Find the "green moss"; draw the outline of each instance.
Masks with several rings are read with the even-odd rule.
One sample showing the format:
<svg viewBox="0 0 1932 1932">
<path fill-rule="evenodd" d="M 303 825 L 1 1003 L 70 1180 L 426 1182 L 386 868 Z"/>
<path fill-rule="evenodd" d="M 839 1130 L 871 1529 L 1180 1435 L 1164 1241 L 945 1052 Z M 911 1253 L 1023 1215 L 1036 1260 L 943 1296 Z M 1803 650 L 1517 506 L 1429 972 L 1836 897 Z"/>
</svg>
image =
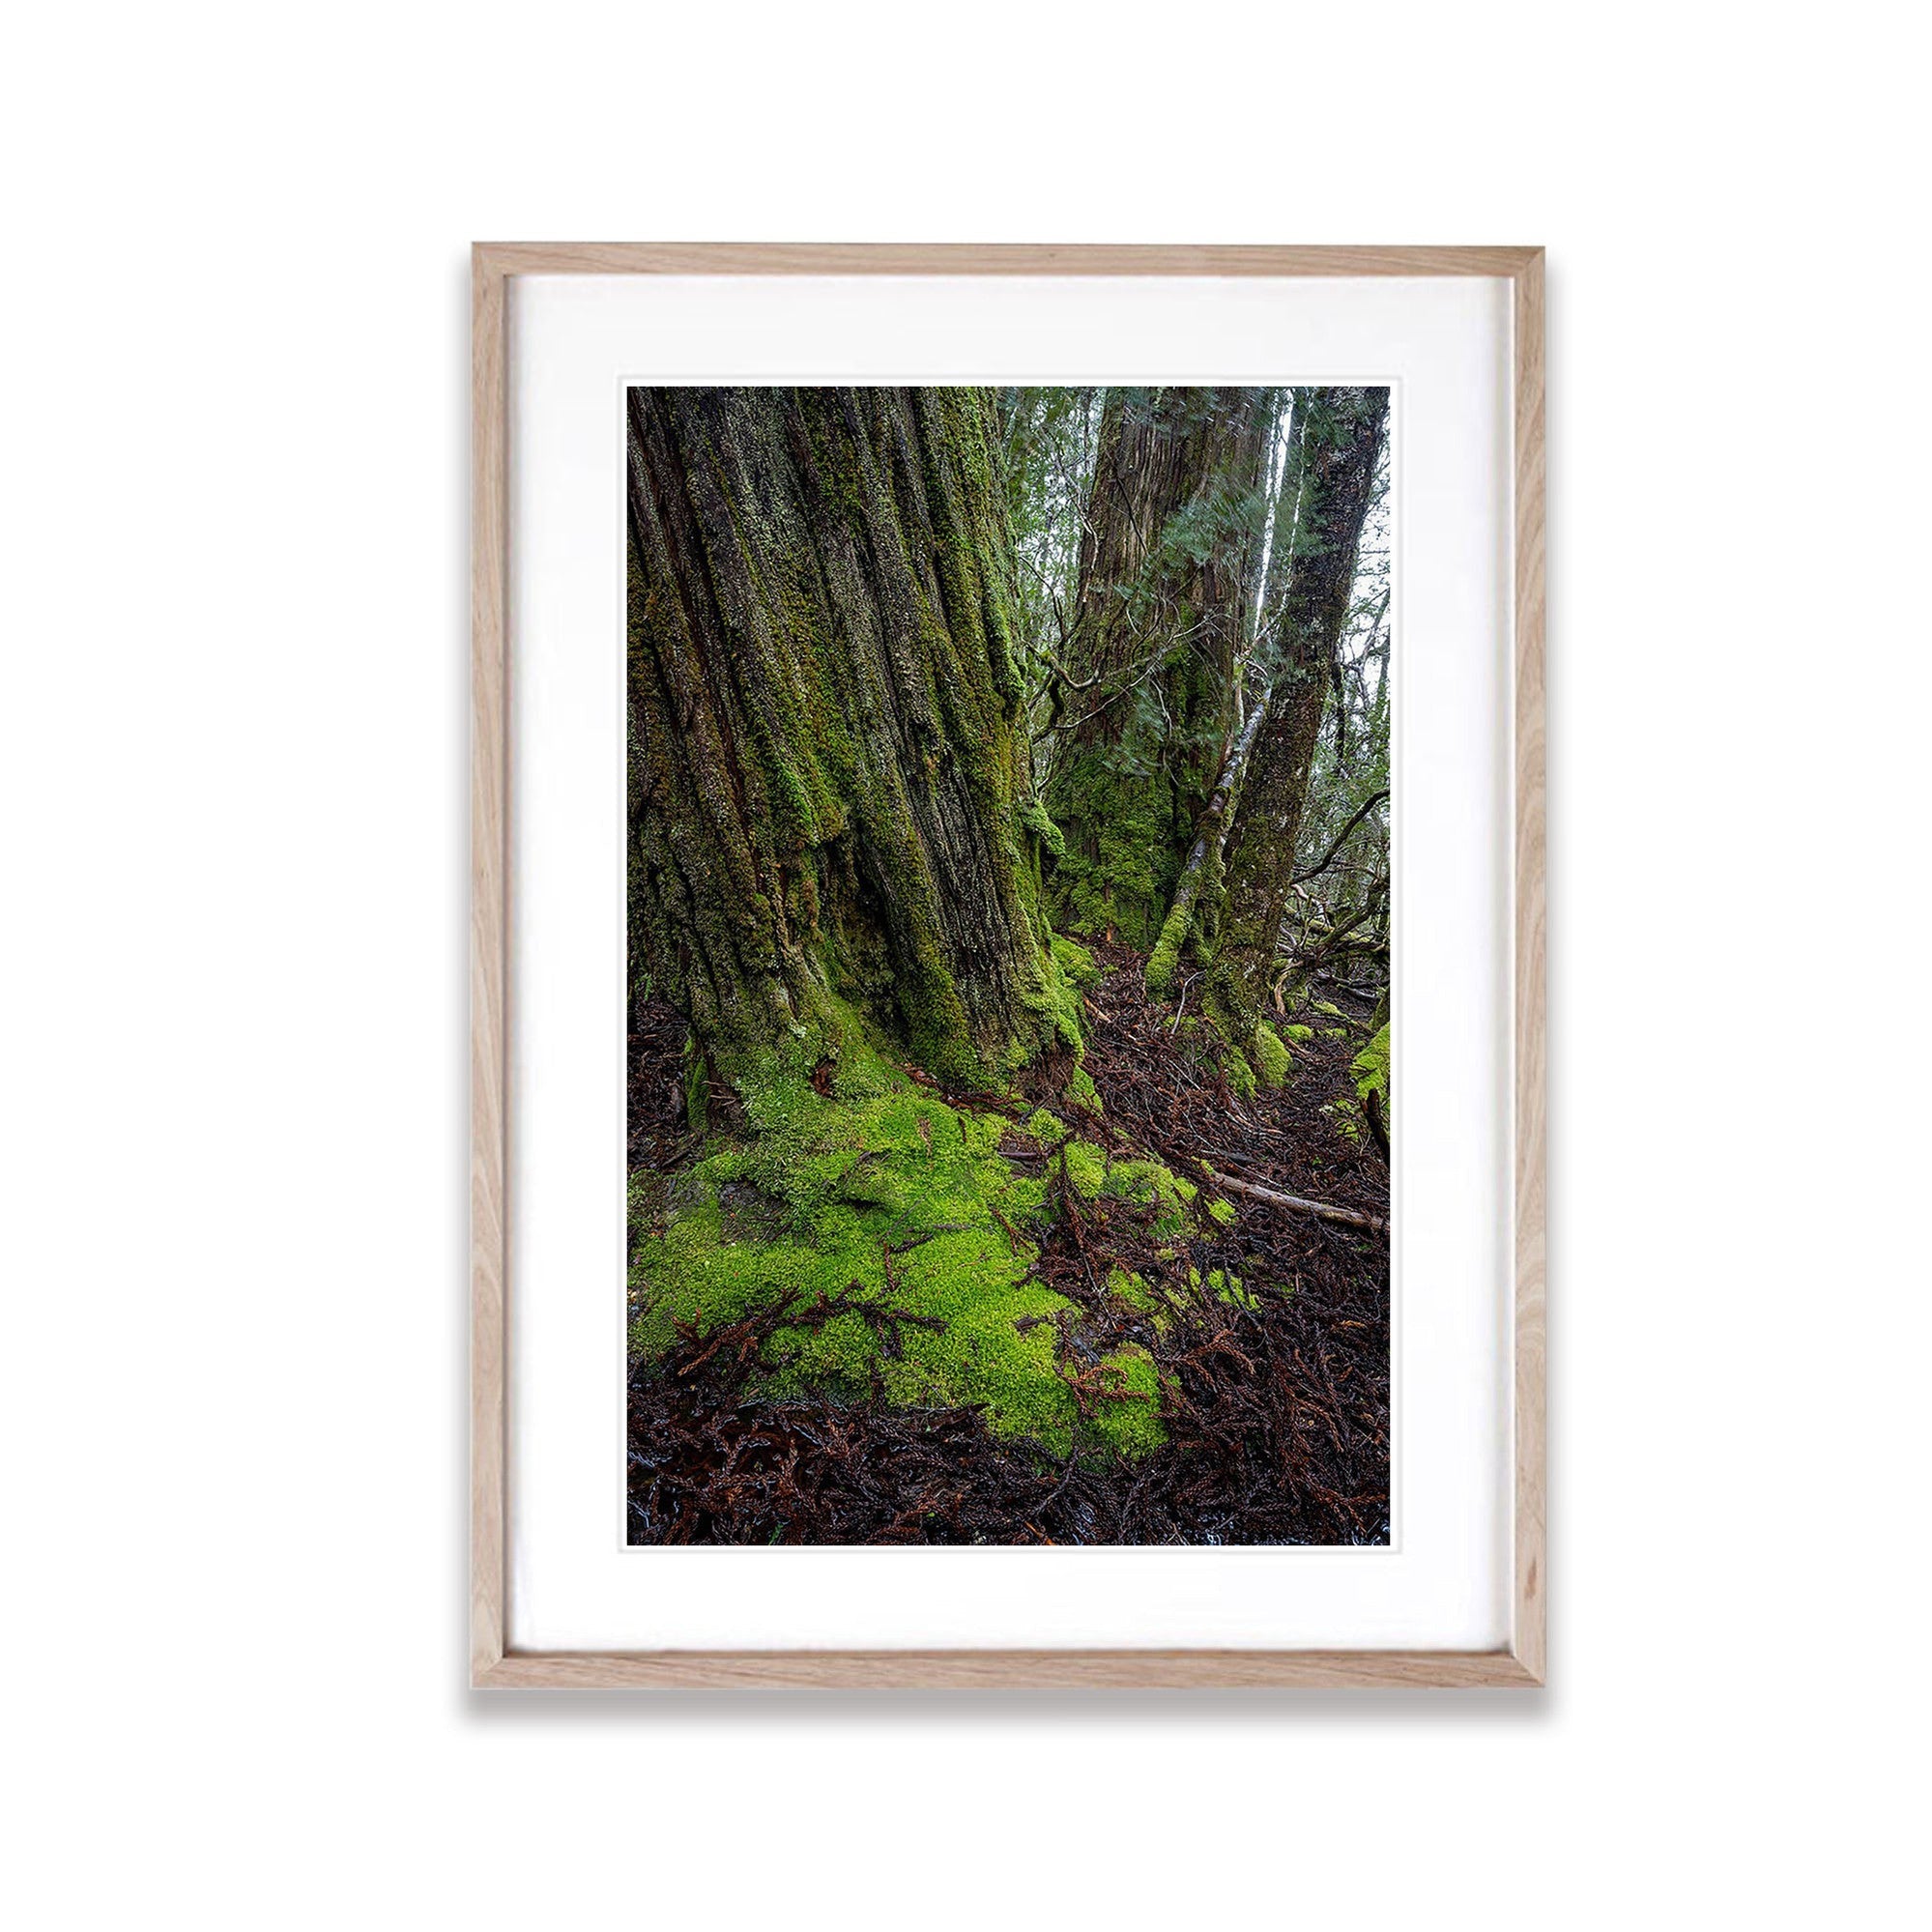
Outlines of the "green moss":
<svg viewBox="0 0 1932 1932">
<path fill-rule="evenodd" d="M 1385 1024 L 1350 1063 L 1350 1077 L 1354 1091 L 1354 1101 L 1343 1101 L 1337 1109 L 1339 1123 L 1351 1140 L 1360 1142 L 1367 1129 L 1367 1109 L 1372 1094 L 1386 1129 L 1391 1120 L 1391 1046 L 1389 1025 Z"/>
<path fill-rule="evenodd" d="M 1068 1180 L 1078 1192 L 1087 1198 L 1097 1197 L 1108 1181 L 1109 1175 L 1108 1158 L 1104 1150 L 1086 1140 L 1075 1139 L 1065 1143 L 1063 1153 Z"/>
<path fill-rule="evenodd" d="M 695 1036 L 687 1036 L 684 1048 L 683 1091 L 687 1125 L 702 1132 L 707 1123 L 708 1104 L 708 1071 L 706 1057 L 697 1045 Z"/>
<path fill-rule="evenodd" d="M 1081 1019 L 1081 995 L 1074 978 L 1060 966 L 1056 940 L 1053 947 L 1042 951 L 1045 977 L 1041 993 L 1027 997 L 1027 1004 L 1037 1009 L 1050 1024 L 1053 1040 L 1071 1049 L 1079 1059 L 1084 1057 L 1085 1044 Z M 1015 1055 L 1007 1071 L 1011 1072 L 1032 1055 L 1024 1052 Z"/>
<path fill-rule="evenodd" d="M 1115 1265 L 1110 1269 L 1107 1280 L 1107 1290 L 1138 1312 L 1154 1312 L 1159 1305 L 1143 1276 L 1137 1271 L 1129 1271 Z"/>
<path fill-rule="evenodd" d="M 1207 1211 L 1211 1219 L 1218 1225 L 1225 1227 L 1233 1226 L 1237 1220 L 1237 1213 L 1232 1204 L 1224 1199 L 1219 1199 L 1208 1202 Z"/>
<path fill-rule="evenodd" d="M 1055 1148 L 1068 1138 L 1070 1130 L 1055 1116 L 1044 1109 L 1036 1109 L 1024 1124 L 1024 1132 L 1049 1149 Z"/>
<path fill-rule="evenodd" d="M 1096 1114 L 1104 1113 L 1104 1106 L 1100 1095 L 1090 1076 L 1083 1067 L 1076 1067 L 1066 1081 L 1065 1092 L 1068 1101 Z"/>
<path fill-rule="evenodd" d="M 1282 1086 L 1291 1061 L 1290 1052 L 1269 1022 L 1258 1022 L 1255 1031 L 1254 1046 L 1258 1076 L 1263 1084 L 1272 1089 Z"/>
<path fill-rule="evenodd" d="M 1256 1313 L 1260 1307 L 1259 1299 L 1247 1288 L 1241 1277 L 1233 1272 L 1219 1268 L 1210 1269 L 1204 1278 L 1199 1270 L 1192 1267 L 1188 1269 L 1188 1279 L 1191 1285 L 1212 1295 L 1217 1301 Z"/>
<path fill-rule="evenodd" d="M 1389 1096 L 1391 1069 L 1390 1027 L 1385 1024 L 1351 1063 L 1351 1077 L 1359 1098 L 1365 1101 L 1372 1090 L 1386 1103 Z"/>
<path fill-rule="evenodd" d="M 981 1403 L 993 1432 L 1064 1454 L 1080 1442 L 1132 1456 L 1161 1441 L 1158 1378 L 1144 1351 L 1121 1350 L 1104 1359 L 1098 1378 L 1062 1359 L 1061 1335 L 1081 1320 L 1075 1305 L 1027 1277 L 1049 1204 L 1047 1180 L 1024 1173 L 996 1153 L 1004 1121 L 953 1108 L 851 1042 L 830 1074 L 813 1037 L 737 1078 L 746 1130 L 672 1182 L 641 1174 L 631 1189 L 630 1349 L 641 1359 L 659 1357 L 687 1330 L 706 1334 L 791 1295 L 798 1311 L 849 1297 L 866 1307 L 776 1331 L 759 1359 L 757 1384 L 775 1397 L 814 1388 L 857 1399 L 879 1386 L 890 1402 L 914 1407 Z M 1192 1190 L 1152 1162 L 1112 1163 L 1087 1142 L 1069 1143 L 1069 1172 L 1083 1195 L 1158 1205 L 1179 1229 Z M 1140 1277 L 1123 1274 L 1119 1290 L 1133 1307 L 1153 1300 Z M 1049 1144 L 1067 1130 L 1042 1110 L 1027 1130 Z"/>
<path fill-rule="evenodd" d="M 1155 997 L 1165 996 L 1171 989 L 1178 965 L 1180 949 L 1188 937 L 1190 928 L 1190 908 L 1179 903 L 1169 911 L 1148 959 L 1144 973 L 1144 983 L 1148 993 Z"/>
<path fill-rule="evenodd" d="M 1043 805 L 1036 799 L 1028 799 L 1021 807 L 1017 815 L 1020 823 L 1035 837 L 1056 858 L 1064 855 L 1066 848 L 1064 838 Z"/>
<path fill-rule="evenodd" d="M 1106 1356 L 1101 1365 L 1101 1388 L 1090 1406 L 1089 1427 L 1107 1446 L 1122 1456 L 1135 1459 L 1160 1446 L 1167 1435 L 1160 1417 L 1160 1382 L 1157 1367 L 1146 1348 L 1131 1342 Z"/>
<path fill-rule="evenodd" d="M 1223 1062 L 1230 1089 L 1243 1101 L 1253 1101 L 1257 1090 L 1256 1077 L 1249 1060 L 1240 1050 L 1229 1048 Z"/>
<path fill-rule="evenodd" d="M 1281 1033 L 1287 1041 L 1297 1044 L 1305 1044 L 1312 1040 L 1314 1036 L 1313 1028 L 1305 1024 L 1288 1024 L 1281 1029 Z"/>
<path fill-rule="evenodd" d="M 1142 1160 L 1112 1161 L 1102 1148 L 1082 1139 L 1067 1140 L 1062 1150 L 1069 1182 L 1083 1198 L 1100 1202 L 1116 1199 L 1138 1207 L 1157 1209 L 1149 1230 L 1155 1239 L 1169 1239 L 1185 1230 L 1190 1206 L 1197 1197 L 1197 1189 L 1157 1162 Z"/>
<path fill-rule="evenodd" d="M 1052 955 L 1062 975 L 1078 988 L 1084 990 L 1097 984 L 1104 976 L 1104 970 L 1088 949 L 1070 937 L 1055 934 L 1052 939 Z"/>
<path fill-rule="evenodd" d="M 1154 941 L 1176 873 L 1170 791 L 1157 773 L 1143 778 L 1124 767 L 1119 746 L 1110 745 L 1072 752 L 1055 768 L 1048 784 L 1047 804 L 1065 836 L 1065 851 L 1052 869 L 1052 906 L 1056 923 L 1091 935 L 1112 932 L 1132 945 L 1148 946 Z"/>
<path fill-rule="evenodd" d="M 906 1055 L 958 1086 L 984 1086 L 1056 1042 L 1078 1050 L 1079 1008 L 1048 966 L 1040 868 L 1060 836 L 1032 792 L 1018 674 L 1014 568 L 1002 487 L 994 475 L 995 407 L 984 390 L 792 391 L 782 405 L 733 392 L 703 409 L 675 412 L 680 451 L 700 500 L 693 560 L 724 651 L 686 607 L 685 574 L 662 533 L 628 545 L 629 758 L 632 798 L 661 798 L 664 809 L 632 817 L 628 890 L 632 957 L 690 1018 L 713 1056 L 712 1081 L 756 1059 L 791 1025 L 820 1025 L 827 989 L 904 1040 Z M 876 769 L 861 755 L 881 714 L 900 718 L 908 755 Z M 694 872 L 668 843 L 672 826 L 697 826 L 708 850 Z M 960 887 L 968 875 L 989 902 L 981 932 Z M 936 823 L 973 829 L 958 847 L 935 837 Z M 693 732 L 693 704 L 709 732 Z"/>
</svg>

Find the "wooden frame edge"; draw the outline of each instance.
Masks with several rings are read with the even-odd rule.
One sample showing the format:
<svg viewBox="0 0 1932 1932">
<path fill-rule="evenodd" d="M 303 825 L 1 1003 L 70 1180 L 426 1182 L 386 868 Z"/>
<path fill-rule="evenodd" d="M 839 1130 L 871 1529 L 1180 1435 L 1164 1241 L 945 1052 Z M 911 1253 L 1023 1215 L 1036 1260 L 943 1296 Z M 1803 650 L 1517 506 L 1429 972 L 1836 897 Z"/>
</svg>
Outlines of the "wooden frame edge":
<svg viewBox="0 0 1932 1932">
<path fill-rule="evenodd" d="M 1544 251 L 1541 247 L 477 243 L 473 247 L 471 1684 L 476 1687 L 1537 1687 L 1546 1681 L 1545 583 Z M 1488 1652 L 1036 1650 L 550 1653 L 506 1650 L 506 1476 L 508 1326 L 508 572 L 507 281 L 519 274 L 1482 275 L 1513 285 L 1514 608 L 1514 1011 L 1513 1601 L 1508 1648 Z"/>
<path fill-rule="evenodd" d="M 473 251 L 472 755 L 471 1080 L 472 1085 L 471 1240 L 472 1542 L 470 1637 L 473 1681 L 481 1682 L 504 1658 L 505 1640 L 508 1099 L 507 1090 L 508 844 L 507 588 L 508 533 L 506 278 L 480 246 Z"/>
<path fill-rule="evenodd" d="M 626 1688 L 899 1688 L 918 1689 L 1302 1688 L 1533 1688 L 1539 1682 L 1512 1653 L 1188 1650 L 985 1650 L 939 1651 L 768 1651 L 507 1654 L 472 1681 L 476 1687 Z"/>
<path fill-rule="evenodd" d="M 474 244 L 473 258 L 479 274 L 491 275 L 604 274 L 891 275 L 1027 274 L 1266 276 L 1474 275 L 1514 279 L 1542 259 L 1543 249 L 1525 246 L 863 244 L 570 243 L 505 241 Z"/>
<path fill-rule="evenodd" d="M 1532 249 L 1513 276 L 1514 867 L 1513 1098 L 1514 1110 L 1513 1355 L 1514 1369 L 1513 1653 L 1537 1684 L 1546 1675 L 1546 1050 L 1545 451 L 1543 249 Z"/>
</svg>

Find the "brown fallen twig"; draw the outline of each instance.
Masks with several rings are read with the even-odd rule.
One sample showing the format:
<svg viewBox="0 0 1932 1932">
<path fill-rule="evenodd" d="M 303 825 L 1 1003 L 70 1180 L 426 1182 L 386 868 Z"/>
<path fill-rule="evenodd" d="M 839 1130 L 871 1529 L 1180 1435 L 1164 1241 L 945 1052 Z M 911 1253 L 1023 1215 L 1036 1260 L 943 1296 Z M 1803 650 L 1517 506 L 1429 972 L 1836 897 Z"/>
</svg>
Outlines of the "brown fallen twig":
<svg viewBox="0 0 1932 1932">
<path fill-rule="evenodd" d="M 1294 1196 L 1223 1174 L 1203 1164 L 1204 1169 L 1219 1186 L 1227 1191 L 1272 1205 L 1312 1214 L 1315 1217 L 1345 1225 L 1361 1226 L 1376 1232 L 1386 1231 L 1388 1224 L 1385 1220 L 1356 1210 Z"/>
</svg>

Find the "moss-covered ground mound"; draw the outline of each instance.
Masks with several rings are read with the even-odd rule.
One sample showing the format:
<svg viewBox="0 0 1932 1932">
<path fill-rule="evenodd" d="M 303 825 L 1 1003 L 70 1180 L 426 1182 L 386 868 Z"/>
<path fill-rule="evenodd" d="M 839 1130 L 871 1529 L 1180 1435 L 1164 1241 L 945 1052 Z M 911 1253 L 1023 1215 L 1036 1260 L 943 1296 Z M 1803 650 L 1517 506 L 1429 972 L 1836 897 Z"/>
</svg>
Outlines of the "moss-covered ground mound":
<svg viewBox="0 0 1932 1932">
<path fill-rule="evenodd" d="M 708 1135 L 674 1139 L 659 1120 L 630 1178 L 633 1537 L 638 1541 L 1378 1541 L 1387 1531 L 1387 1251 L 1382 1238 L 1283 1214 L 1216 1187 L 1216 1171 L 1386 1212 L 1387 1171 L 1341 1115 L 1357 1099 L 1345 1044 L 1283 1025 L 1249 1095 L 1230 1088 L 1211 1041 L 1143 992 L 1137 955 L 1060 940 L 1054 967 L 1086 1036 L 1025 1068 L 1002 1093 L 948 1091 L 875 1041 L 827 1053 L 816 1037 L 737 1078 Z M 632 1094 L 671 1093 L 678 1070 L 634 1071 Z M 666 1063 L 668 1027 L 650 1045 Z"/>
<path fill-rule="evenodd" d="M 1190 1188 L 1152 1162 L 1115 1164 L 1041 1109 L 1032 1128 L 948 1100 L 874 1054 L 859 1053 L 835 1074 L 777 1064 L 740 1081 L 745 1127 L 681 1175 L 633 1177 L 630 1349 L 642 1361 L 662 1357 L 678 1340 L 784 1304 L 801 1318 L 778 1328 L 760 1348 L 760 1386 L 776 1398 L 812 1390 L 914 1408 L 978 1404 L 995 1436 L 1027 1438 L 1061 1456 L 1079 1440 L 1128 1456 L 1162 1440 L 1154 1365 L 1144 1349 L 1087 1341 L 1079 1304 L 1041 1282 L 1035 1267 L 1063 1185 L 1086 1200 L 1159 1203 L 1163 1228 L 1178 1235 Z"/>
</svg>

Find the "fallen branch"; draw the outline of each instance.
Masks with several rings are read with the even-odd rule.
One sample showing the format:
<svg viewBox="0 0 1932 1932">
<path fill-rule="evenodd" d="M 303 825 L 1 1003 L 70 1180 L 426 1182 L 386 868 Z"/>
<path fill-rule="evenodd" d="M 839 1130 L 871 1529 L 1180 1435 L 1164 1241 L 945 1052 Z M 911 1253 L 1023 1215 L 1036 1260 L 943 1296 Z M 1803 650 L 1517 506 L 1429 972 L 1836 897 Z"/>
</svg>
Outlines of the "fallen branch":
<svg viewBox="0 0 1932 1932">
<path fill-rule="evenodd" d="M 1253 1198 L 1266 1204 L 1308 1213 L 1321 1219 L 1345 1225 L 1361 1226 L 1376 1232 L 1387 1231 L 1387 1221 L 1356 1210 L 1294 1196 L 1220 1173 L 1203 1164 L 1203 1168 L 1217 1185 L 1227 1192 Z"/>
</svg>

